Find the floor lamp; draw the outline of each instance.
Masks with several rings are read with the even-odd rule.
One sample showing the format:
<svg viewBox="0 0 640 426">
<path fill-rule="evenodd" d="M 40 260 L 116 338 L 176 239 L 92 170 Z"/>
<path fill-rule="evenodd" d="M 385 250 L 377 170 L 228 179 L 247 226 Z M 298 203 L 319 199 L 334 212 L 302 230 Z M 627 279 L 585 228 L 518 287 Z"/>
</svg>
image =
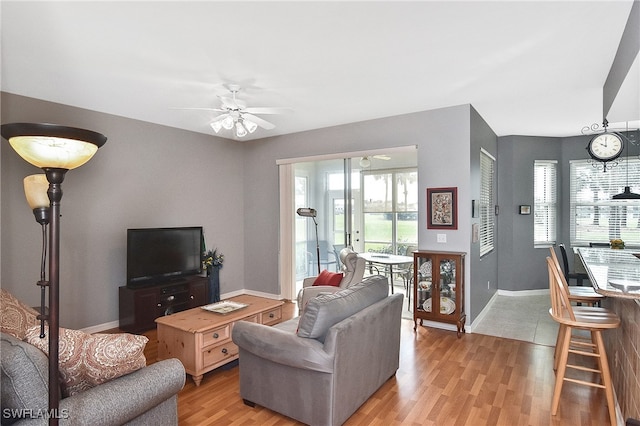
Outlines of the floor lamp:
<svg viewBox="0 0 640 426">
<path fill-rule="evenodd" d="M 316 220 L 317 212 L 314 208 L 298 208 L 296 213 L 300 216 L 305 217 L 310 217 L 313 219 L 315 226 L 316 248 L 318 275 L 320 275 L 320 252 L 318 234 L 318 225 Z"/>
<path fill-rule="evenodd" d="M 1 135 L 8 140 L 12 147 L 23 159 L 44 171 L 48 182 L 47 193 L 50 205 L 49 246 L 49 281 L 42 280 L 42 287 L 49 287 L 49 301 L 48 314 L 41 306 L 40 319 L 48 321 L 49 325 L 49 402 L 49 425 L 58 425 L 59 389 L 59 370 L 58 366 L 59 354 L 59 280 L 60 214 L 60 207 L 62 195 L 61 185 L 68 170 L 76 168 L 90 160 L 107 139 L 104 135 L 88 130 L 50 124 L 21 123 L 3 124 L 0 128 Z"/>
</svg>

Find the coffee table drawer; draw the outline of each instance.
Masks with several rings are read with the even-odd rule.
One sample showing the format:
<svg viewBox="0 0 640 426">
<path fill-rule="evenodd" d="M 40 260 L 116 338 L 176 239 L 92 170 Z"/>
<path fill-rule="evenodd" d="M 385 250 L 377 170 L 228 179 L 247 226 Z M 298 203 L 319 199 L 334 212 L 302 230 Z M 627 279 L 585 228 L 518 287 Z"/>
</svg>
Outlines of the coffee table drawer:
<svg viewBox="0 0 640 426">
<path fill-rule="evenodd" d="M 227 324 L 223 326 L 203 332 L 203 348 L 212 344 L 223 342 L 230 339 L 231 333 L 231 324 Z"/>
<path fill-rule="evenodd" d="M 277 307 L 275 308 L 265 312 L 261 313 L 262 324 L 267 325 L 271 325 L 280 322 L 280 321 L 282 317 L 282 311 L 281 307 Z"/>
<path fill-rule="evenodd" d="M 219 345 L 203 351 L 203 360 L 204 368 L 208 368 L 206 367 L 223 362 L 227 359 L 232 358 L 236 358 L 239 351 L 238 346 L 230 341 L 224 344 Z"/>
</svg>

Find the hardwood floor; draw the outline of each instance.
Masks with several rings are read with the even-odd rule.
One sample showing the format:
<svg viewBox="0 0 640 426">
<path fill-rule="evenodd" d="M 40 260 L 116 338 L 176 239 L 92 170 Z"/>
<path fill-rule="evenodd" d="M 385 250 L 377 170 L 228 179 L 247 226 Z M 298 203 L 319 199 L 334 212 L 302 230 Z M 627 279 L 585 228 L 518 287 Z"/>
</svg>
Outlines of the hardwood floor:
<svg viewBox="0 0 640 426">
<path fill-rule="evenodd" d="M 459 340 L 454 332 L 419 326 L 417 333 L 413 331 L 413 321 L 402 320 L 400 366 L 395 376 L 384 384 L 344 425 L 596 425 L 600 426 L 610 424 L 603 390 L 582 387 L 568 383 L 563 390 L 560 409 L 556 416 L 549 415 L 555 376 L 552 369 L 553 347 L 538 345 L 526 342 L 477 334 L 465 334 Z M 301 423 L 261 407 L 252 408 L 244 405 L 239 395 L 238 366 L 234 363 L 228 367 L 224 367 L 206 374 L 200 386 L 196 387 L 188 375 L 185 387 L 178 395 L 179 423 L 184 426 L 199 425 L 297 425 Z M 144 334 L 150 339 L 145 351 L 149 363 L 155 362 L 157 351 L 156 332 L 152 330 Z M 295 316 L 295 304 L 286 303 L 285 318 Z"/>
</svg>

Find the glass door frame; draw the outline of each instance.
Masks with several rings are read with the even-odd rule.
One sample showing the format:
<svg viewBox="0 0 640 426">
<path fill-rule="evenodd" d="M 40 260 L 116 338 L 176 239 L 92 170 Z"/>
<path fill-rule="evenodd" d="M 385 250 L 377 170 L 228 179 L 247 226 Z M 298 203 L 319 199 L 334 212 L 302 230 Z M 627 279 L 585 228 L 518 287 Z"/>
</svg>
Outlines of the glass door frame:
<svg viewBox="0 0 640 426">
<path fill-rule="evenodd" d="M 280 295 L 283 299 L 292 300 L 296 299 L 295 289 L 296 285 L 295 256 L 295 202 L 293 189 L 295 180 L 294 167 L 295 163 L 313 162 L 340 159 L 350 162 L 354 158 L 378 155 L 391 155 L 395 153 L 404 153 L 413 152 L 417 155 L 417 145 L 361 151 L 321 155 L 277 160 L 276 163 L 279 167 L 280 216 L 279 260 L 279 273 Z M 350 245 L 356 247 L 358 242 L 354 240 L 354 226 L 346 226 L 347 220 L 345 224 L 346 242 Z M 345 202 L 345 219 L 354 216 L 354 207 L 349 203 Z M 345 190 L 351 186 L 351 172 L 345 178 Z M 365 243 L 360 239 L 359 243 Z"/>
</svg>

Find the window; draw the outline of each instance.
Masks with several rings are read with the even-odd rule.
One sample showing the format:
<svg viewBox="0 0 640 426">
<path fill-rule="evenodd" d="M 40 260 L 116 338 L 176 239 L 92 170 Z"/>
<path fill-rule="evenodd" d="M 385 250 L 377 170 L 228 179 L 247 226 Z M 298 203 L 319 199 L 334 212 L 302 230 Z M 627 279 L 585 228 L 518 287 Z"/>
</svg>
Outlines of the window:
<svg viewBox="0 0 640 426">
<path fill-rule="evenodd" d="M 364 250 L 405 255 L 408 246 L 413 246 L 417 244 L 418 227 L 418 210 L 417 169 L 410 169 L 363 172 Z"/>
<path fill-rule="evenodd" d="M 640 200 L 613 200 L 612 196 L 623 192 L 626 186 L 631 186 L 631 192 L 640 193 L 640 158 L 629 158 L 624 160 L 616 167 L 608 167 L 606 172 L 596 168 L 587 160 L 570 161 L 570 213 L 572 219 L 570 225 L 570 236 L 572 245 L 587 245 L 591 242 L 608 242 L 612 239 L 620 238 L 627 244 L 640 246 Z"/>
<path fill-rule="evenodd" d="M 480 194 L 480 257 L 494 250 L 494 224 L 495 220 L 494 203 L 494 180 L 495 158 L 484 150 L 481 150 L 480 157 L 481 191 Z"/>
<path fill-rule="evenodd" d="M 556 243 L 557 203 L 557 161 L 551 160 L 536 160 L 534 163 L 534 245 L 538 247 L 544 247 L 552 245 Z"/>
</svg>

